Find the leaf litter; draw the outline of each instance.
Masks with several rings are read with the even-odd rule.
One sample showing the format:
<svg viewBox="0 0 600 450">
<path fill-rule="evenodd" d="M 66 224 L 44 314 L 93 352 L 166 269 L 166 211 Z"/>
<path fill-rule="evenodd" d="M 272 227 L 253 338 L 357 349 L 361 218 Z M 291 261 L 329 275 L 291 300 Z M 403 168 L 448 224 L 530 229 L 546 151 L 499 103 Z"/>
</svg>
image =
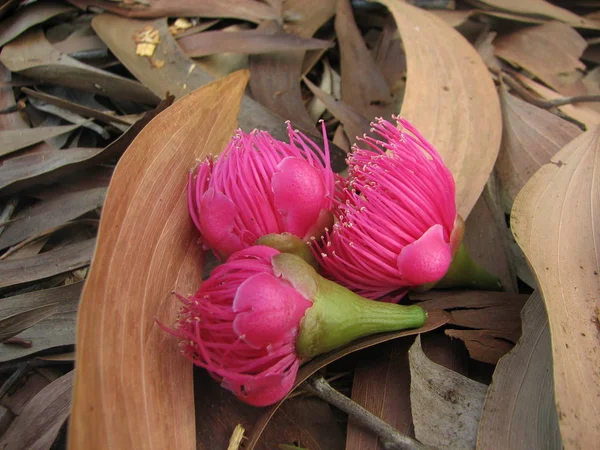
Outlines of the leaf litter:
<svg viewBox="0 0 600 450">
<path fill-rule="evenodd" d="M 439 448 L 483 448 L 503 442 L 509 447 L 538 448 L 561 444 L 574 449 L 596 441 L 590 422 L 598 412 L 585 401 L 597 388 L 591 367 L 572 362 L 594 360 L 589 342 L 597 336 L 598 313 L 587 300 L 600 270 L 592 236 L 596 235 L 593 170 L 597 161 L 598 87 L 598 16 L 564 3 L 476 0 L 436 3 L 435 9 L 427 1 L 371 3 L 345 0 L 130 2 L 74 0 L 67 2 L 5 2 L 0 9 L 0 248 L 0 335 L 0 362 L 13 365 L 0 372 L 13 393 L 24 392 L 18 405 L 0 397 L 0 443 L 12 449 L 18 438 L 33 448 L 66 448 L 64 423 L 70 410 L 72 382 L 76 378 L 71 449 L 81 448 L 96 422 L 107 424 L 115 433 L 93 435 L 98 448 L 128 446 L 150 438 L 182 448 L 226 448 L 237 425 L 246 430 L 233 441 L 242 448 L 379 449 L 382 445 L 374 434 L 321 400 L 306 395 L 302 383 L 317 371 L 330 379 L 333 386 L 404 433 Z M 237 123 L 243 129 L 265 128 L 277 138 L 285 138 L 285 119 L 311 136 L 319 136 L 318 120 L 325 122 L 335 169 L 343 172 L 345 154 L 358 136 L 368 133 L 374 116 L 405 115 L 437 147 L 456 178 L 458 208 L 467 222 L 466 243 L 476 263 L 501 279 L 504 292 L 452 290 L 410 294 L 410 299 L 426 307 L 431 317 L 420 338 L 425 353 L 404 333 L 369 338 L 303 365 L 290 399 L 263 411 L 247 408 L 205 376 L 195 373 L 195 399 L 191 369 L 165 349 L 174 344 L 158 334 L 152 320 L 172 312 L 168 294 L 175 279 L 178 289 L 192 290 L 200 274 L 182 237 L 153 240 L 165 261 L 148 260 L 150 249 L 134 245 L 147 218 L 148 199 L 130 198 L 138 184 L 162 190 L 172 202 L 183 192 L 171 169 L 189 170 L 197 152 L 219 154 Z M 147 305 L 135 304 L 142 286 L 119 282 L 126 295 L 105 286 L 108 275 L 139 273 L 138 260 L 147 261 L 153 273 L 172 275 L 151 281 Z M 149 169 L 144 155 L 174 130 L 192 135 L 195 144 L 179 142 L 165 167 Z M 440 376 L 438 388 L 451 377 L 454 389 L 470 385 L 471 406 L 450 397 L 432 397 L 423 373 Z M 119 324 L 130 324 L 141 314 L 148 319 L 131 345 L 140 355 L 132 359 L 119 346 Z M 84 377 L 69 371 L 74 360 L 103 362 L 103 373 Z M 540 402 L 533 402 L 517 389 L 520 380 L 538 390 Z M 141 378 L 140 363 L 162 373 L 162 380 Z M 224 76 L 242 68 L 250 69 L 249 87 L 242 96 L 244 75 Z M 141 382 L 128 390 L 117 380 L 124 373 Z M 561 312 L 558 294 L 572 299 L 567 317 Z M 95 252 L 94 264 L 80 305 L 79 298 Z M 97 251 L 95 240 L 99 215 L 104 219 Z M 93 416 L 80 413 L 86 404 L 97 408 Z M 180 209 L 164 221 L 168 228 L 181 213 Z M 107 180 L 119 166 L 106 198 Z M 96 317 L 120 317 L 113 325 Z M 115 269 L 102 264 L 114 254 Z M 108 415 L 111 410 L 121 411 L 122 421 Z M 560 209 L 550 192 L 566 201 Z M 81 316 L 77 338 L 75 332 L 77 313 Z M 20 382 L 24 373 L 36 382 Z M 521 313 L 527 297 L 540 286 Z M 533 343 L 532 332 L 545 337 Z M 549 346 L 560 340 L 570 347 Z"/>
</svg>

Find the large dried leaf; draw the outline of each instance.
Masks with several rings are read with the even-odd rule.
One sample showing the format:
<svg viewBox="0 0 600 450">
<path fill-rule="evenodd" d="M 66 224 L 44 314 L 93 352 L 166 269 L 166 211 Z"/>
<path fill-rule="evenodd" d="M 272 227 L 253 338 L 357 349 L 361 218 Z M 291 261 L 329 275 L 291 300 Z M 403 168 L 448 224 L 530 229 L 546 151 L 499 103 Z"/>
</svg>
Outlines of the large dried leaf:
<svg viewBox="0 0 600 450">
<path fill-rule="evenodd" d="M 428 12 L 405 3 L 388 0 L 382 1 L 392 13 L 396 21 L 406 53 L 408 70 L 406 88 L 401 114 L 413 124 L 436 148 L 456 178 L 458 212 L 466 218 L 478 199 L 493 167 L 499 149 L 501 134 L 501 117 L 499 103 L 492 79 L 485 65 L 471 44 L 448 24 Z"/>
<path fill-rule="evenodd" d="M 107 188 L 101 187 L 57 196 L 49 201 L 40 203 L 21 211 L 13 217 L 14 222 L 8 224 L 0 237 L 0 249 L 13 245 L 29 237 L 37 234 L 47 229 L 61 225 L 85 214 L 86 213 L 102 206 Z"/>
<path fill-rule="evenodd" d="M 208 31 L 181 38 L 177 41 L 189 58 L 199 57 L 219 53 L 228 52 L 250 54 L 256 54 L 285 51 L 320 49 L 325 49 L 333 46 L 332 42 L 316 39 L 303 38 L 299 36 L 273 30 L 260 29 L 244 30 L 231 32 L 221 31 Z"/>
<path fill-rule="evenodd" d="M 75 344 L 75 326 L 79 297 L 83 286 L 82 282 L 64 286 L 22 294 L 0 300 L 0 317 L 23 312 L 29 309 L 51 305 L 55 305 L 55 312 L 48 317 L 41 320 L 21 333 L 16 337 L 33 342 L 30 347 L 7 345 L 0 346 L 0 363 L 19 358 L 51 348 Z"/>
<path fill-rule="evenodd" d="M 600 29 L 600 24 L 596 21 L 586 19 L 568 10 L 552 4 L 544 0 L 529 0 L 525 1 L 517 0 L 474 0 L 475 3 L 502 11 L 534 17 L 540 17 L 552 19 L 567 23 L 574 27 L 596 29 Z"/>
<path fill-rule="evenodd" d="M 600 289 L 600 247 L 598 241 L 600 221 L 600 186 L 597 181 L 600 168 L 600 126 L 594 126 L 563 148 L 532 177 L 515 200 L 511 220 L 511 227 L 534 272 L 547 309 L 551 335 L 556 399 L 561 433 L 565 448 L 593 448 L 600 440 L 600 402 L 600 378 L 596 375 L 600 364 L 598 316 L 598 293 Z"/>
<path fill-rule="evenodd" d="M 55 313 L 57 310 L 57 303 L 53 303 L 47 305 L 39 306 L 20 312 L 11 315 L 0 319 L 0 343 L 16 335 Z"/>
<path fill-rule="evenodd" d="M 34 3 L 21 8 L 14 14 L 0 23 L 0 47 L 9 42 L 26 30 L 51 18 L 74 10 L 75 9 L 64 4 L 48 1 Z"/>
<path fill-rule="evenodd" d="M 502 143 L 496 167 L 496 172 L 502 187 L 503 201 L 507 213 L 509 213 L 516 196 L 533 174 L 543 165 L 549 162 L 553 155 L 582 132 L 579 128 L 549 112 L 532 105 L 508 93 L 506 89 L 501 88 L 500 94 L 503 117 L 503 132 Z"/>
<path fill-rule="evenodd" d="M 342 100 L 371 121 L 378 116 L 385 116 L 392 106 L 392 99 L 390 88 L 375 62 L 361 35 L 360 31 L 354 19 L 351 5 L 349 0 L 338 0 L 335 22 L 335 29 L 337 34 L 340 51 L 341 76 L 342 80 L 341 87 Z"/>
<path fill-rule="evenodd" d="M 210 154 L 218 154 L 225 146 L 234 131 L 240 100 L 248 78 L 247 72 L 239 72 L 190 94 L 156 117 L 137 137 L 119 162 L 109 188 L 99 232 L 99 244 L 82 297 L 78 320 L 76 381 L 69 442 L 72 449 L 137 448 L 164 448 L 195 449 L 194 400 L 191 363 L 177 352 L 177 339 L 164 332 L 154 320 L 171 325 L 178 307 L 177 301 L 170 293 L 175 290 L 186 294 L 197 289 L 202 273 L 202 250 L 187 212 L 186 177 L 197 158 Z"/>
<path fill-rule="evenodd" d="M 6 260 L 0 261 L 0 288 L 26 283 L 51 277 L 63 273 L 72 271 L 88 265 L 94 253 L 95 239 L 90 239 L 60 248 L 54 249 L 36 256 L 15 260 Z"/>
<path fill-rule="evenodd" d="M 481 449 L 494 448 L 503 448 L 517 450 L 544 449 L 553 450 L 562 448 L 554 397 L 554 390 L 550 333 L 547 316 L 541 296 L 536 292 L 529 299 L 523 310 L 523 335 L 514 349 L 499 361 L 486 397 L 478 431 L 477 448 Z"/>
<path fill-rule="evenodd" d="M 428 316 L 425 325 L 418 329 L 376 335 L 361 339 L 346 346 L 315 358 L 300 368 L 295 381 L 294 388 L 299 386 L 318 370 L 335 361 L 351 353 L 383 343 L 394 339 L 428 332 L 443 326 L 448 320 L 448 314 L 440 310 L 428 310 Z M 249 441 L 247 444 L 247 450 L 253 450 L 258 444 L 264 430 L 269 421 L 284 400 L 265 409 L 264 411 L 258 418 L 251 416 L 251 428 L 249 432 Z M 222 416 L 219 420 L 224 420 Z M 208 440 L 205 442 L 212 442 Z"/>
<path fill-rule="evenodd" d="M 411 380 L 411 405 L 416 438 L 425 444 L 440 449 L 466 449 L 475 448 L 477 433 L 477 428 L 487 390 L 487 386 L 468 378 L 429 360 L 423 351 L 418 336 L 409 353 Z"/>
<path fill-rule="evenodd" d="M 44 35 L 43 31 L 32 30 L 22 35 L 18 39 L 3 47 L 0 56 L 0 61 L 10 70 L 37 79 L 44 81 L 76 88 L 111 97 L 122 99 L 122 98 L 149 104 L 157 104 L 160 100 L 140 83 L 82 63 L 54 49 Z"/>
<path fill-rule="evenodd" d="M 175 3 L 171 0 L 155 0 L 140 2 L 89 0 L 68 0 L 82 9 L 91 6 L 97 6 L 107 11 L 128 17 L 155 18 L 167 16 L 184 17 L 193 17 L 198 16 L 205 17 L 228 18 L 242 19 L 258 23 L 263 20 L 273 20 L 278 18 L 275 11 L 268 4 L 255 0 L 232 0 L 225 2 L 221 0 L 179 0 Z"/>
<path fill-rule="evenodd" d="M 68 416 L 72 397 L 73 371 L 52 382 L 38 393 L 26 406 L 18 417 L 14 420 L 9 429 L 0 440 L 0 447 L 6 450 L 17 450 L 21 449 L 36 450 L 49 450 L 52 446 L 60 429 Z"/>
<path fill-rule="evenodd" d="M 523 29 L 507 35 L 496 38 L 493 44 L 496 51 L 496 55 L 512 64 L 523 68 L 560 93 L 566 95 L 580 95 L 585 94 L 585 88 L 581 80 L 582 76 L 580 71 L 585 69 L 585 65 L 579 60 L 587 45 L 586 40 L 568 25 L 560 22 L 551 22 L 541 25 Z"/>
<path fill-rule="evenodd" d="M 60 135 L 71 132 L 81 126 L 77 124 L 75 125 L 70 125 L 41 127 L 18 130 L 0 130 L 0 156 L 4 156 L 32 145 Z"/>
</svg>

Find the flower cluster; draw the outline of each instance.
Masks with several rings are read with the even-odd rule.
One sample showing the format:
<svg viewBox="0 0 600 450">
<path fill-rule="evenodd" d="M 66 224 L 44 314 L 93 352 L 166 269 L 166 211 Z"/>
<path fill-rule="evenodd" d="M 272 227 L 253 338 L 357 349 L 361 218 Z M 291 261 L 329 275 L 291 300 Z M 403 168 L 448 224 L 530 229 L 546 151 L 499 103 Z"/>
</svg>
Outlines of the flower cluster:
<svg viewBox="0 0 600 450">
<path fill-rule="evenodd" d="M 292 389 L 300 363 L 369 334 L 422 326 L 426 316 L 422 308 L 372 300 L 398 300 L 410 289 L 433 285 L 445 276 L 462 240 L 463 224 L 456 212 L 454 179 L 435 149 L 405 120 L 398 119 L 398 127 L 379 118 L 371 130 L 378 138 L 364 136 L 360 141 L 364 148 L 355 147 L 348 157 L 349 173 L 346 180 L 331 171 L 329 149 L 323 124 L 323 149 L 288 124 L 289 143 L 278 141 L 262 130 L 247 134 L 239 130 L 219 158 L 207 158 L 190 174 L 188 195 L 190 216 L 200 234 L 202 243 L 223 261 L 192 297 L 184 298 L 175 329 L 170 331 L 180 338 L 184 354 L 242 400 L 254 406 L 266 406 L 284 398 Z"/>
</svg>

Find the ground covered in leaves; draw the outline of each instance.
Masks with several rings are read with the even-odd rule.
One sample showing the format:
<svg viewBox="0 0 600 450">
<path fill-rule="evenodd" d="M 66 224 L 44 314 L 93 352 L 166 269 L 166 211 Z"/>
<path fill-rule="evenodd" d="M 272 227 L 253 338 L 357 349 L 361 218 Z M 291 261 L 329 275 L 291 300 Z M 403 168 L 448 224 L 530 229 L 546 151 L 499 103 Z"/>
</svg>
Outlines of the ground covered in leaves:
<svg viewBox="0 0 600 450">
<path fill-rule="evenodd" d="M 0 448 L 65 449 L 68 434 L 74 448 L 187 448 L 243 449 L 376 450 L 383 447 L 376 434 L 310 393 L 303 382 L 315 374 L 404 434 L 437 449 L 496 448 L 525 449 L 592 448 L 600 440 L 598 322 L 600 206 L 600 15 L 595 1 L 434 0 L 344 0 L 26 1 L 2 0 L 0 8 Z M 409 295 L 430 313 L 424 329 L 367 338 L 302 366 L 294 393 L 280 405 L 259 410 L 240 403 L 202 371 L 186 372 L 183 358 L 166 356 L 174 345 L 154 324 L 154 317 L 169 317 L 174 305 L 167 293 L 175 288 L 192 292 L 203 274 L 189 266 L 190 258 L 203 258 L 183 245 L 196 239 L 191 226 L 164 239 L 160 233 L 187 219 L 176 208 L 186 180 L 169 183 L 173 174 L 187 173 L 198 156 L 221 151 L 236 126 L 248 131 L 258 127 L 285 140 L 285 119 L 318 140 L 317 122 L 323 118 L 332 147 L 332 165 L 340 173 L 355 137 L 370 132 L 370 120 L 395 114 L 408 118 L 437 149 L 457 180 L 457 208 L 467 222 L 465 243 L 476 262 L 501 280 L 501 290 L 489 291 L 478 285 Z M 164 201 L 171 215 L 153 215 L 155 200 Z M 166 294 L 164 298 L 144 298 L 146 286 Z M 103 285 L 100 273 L 112 273 L 113 284 Z M 138 286 L 124 288 L 123 279 L 141 280 Z M 93 257 L 95 266 L 78 308 Z M 80 370 L 73 400 L 74 363 Z M 205 272 L 216 264 L 206 255 Z"/>
</svg>

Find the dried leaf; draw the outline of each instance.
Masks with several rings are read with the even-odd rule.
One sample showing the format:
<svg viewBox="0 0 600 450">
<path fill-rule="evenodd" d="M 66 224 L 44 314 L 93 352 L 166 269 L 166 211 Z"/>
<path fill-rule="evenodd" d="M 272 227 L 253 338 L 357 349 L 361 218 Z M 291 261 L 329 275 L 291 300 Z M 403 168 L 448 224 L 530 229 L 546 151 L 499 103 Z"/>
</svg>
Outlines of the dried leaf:
<svg viewBox="0 0 600 450">
<path fill-rule="evenodd" d="M 487 390 L 487 386 L 430 361 L 423 352 L 420 340 L 418 336 L 415 342 L 409 351 L 409 355 L 411 379 L 411 404 L 416 438 L 425 444 L 441 449 L 452 449 L 459 448 L 464 449 L 475 448 L 477 433 L 477 428 Z"/>
<path fill-rule="evenodd" d="M 75 270 L 85 266 L 89 264 L 94 252 L 95 243 L 95 239 L 91 239 L 86 241 L 80 242 L 60 248 L 51 250 L 36 256 L 15 260 L 6 260 L 0 261 L 0 288 L 17 285 L 47 278 L 59 274 Z"/>
<path fill-rule="evenodd" d="M 351 5 L 349 0 L 338 0 L 335 22 L 335 28 L 340 49 L 341 69 L 341 92 L 343 101 L 371 121 L 377 116 L 383 116 L 392 111 L 392 99 L 390 88 L 375 62 L 363 39 L 354 19 Z"/>
<path fill-rule="evenodd" d="M 500 88 L 500 95 L 503 118 L 503 135 L 501 148 L 496 165 L 496 169 L 502 190 L 502 199 L 506 213 L 510 213 L 514 200 L 519 192 L 535 172 L 550 160 L 555 153 L 580 134 L 581 130 L 576 126 L 547 111 L 532 105 L 508 93 L 505 88 Z"/>
<path fill-rule="evenodd" d="M 283 32 L 275 32 L 271 29 L 259 29 L 236 31 L 232 32 L 220 31 L 207 31 L 180 38 L 178 42 L 187 56 L 194 58 L 219 53 L 228 52 L 250 54 L 257 54 L 286 51 L 320 49 L 332 48 L 333 43 L 325 40 L 304 38 Z"/>
<path fill-rule="evenodd" d="M 40 306 L 17 313 L 0 319 L 0 343 L 18 334 L 46 318 L 54 314 L 57 310 L 57 304 L 55 303 Z"/>
<path fill-rule="evenodd" d="M 451 26 L 456 28 L 464 24 L 476 11 L 472 10 L 445 10 L 437 9 L 430 12 L 443 20 Z"/>
<path fill-rule="evenodd" d="M 73 11 L 74 8 L 62 4 L 48 1 L 27 5 L 21 8 L 9 18 L 5 19 L 0 25 L 0 47 L 14 39 L 26 30 L 36 25 L 44 22 L 56 16 Z"/>
<path fill-rule="evenodd" d="M 511 227 L 516 238 L 534 272 L 546 305 L 551 333 L 556 400 L 561 433 L 565 448 L 593 448 L 600 439 L 600 413 L 597 400 L 600 396 L 600 378 L 594 375 L 600 366 L 598 314 L 598 293 L 600 289 L 600 248 L 597 242 L 600 206 L 600 194 L 597 174 L 600 169 L 600 126 L 594 126 L 564 147 L 530 179 L 515 200 L 511 220 Z"/>
<path fill-rule="evenodd" d="M 119 162 L 109 188 L 99 234 L 99 244 L 82 297 L 78 320 L 76 382 L 70 432 L 70 449 L 139 448 L 149 447 L 187 449 L 195 448 L 192 365 L 177 352 L 177 339 L 164 332 L 154 320 L 170 325 L 174 319 L 178 305 L 171 291 L 187 293 L 196 289 L 202 273 L 202 250 L 187 214 L 186 186 L 188 173 L 198 157 L 209 154 L 219 154 L 233 133 L 240 100 L 248 78 L 247 72 L 240 72 L 193 92 L 156 117 L 137 137 Z M 123 346 L 125 330 L 138 330 L 127 336 L 127 345 Z"/>
<path fill-rule="evenodd" d="M 39 203 L 31 207 L 21 211 L 13 218 L 14 222 L 8 224 L 0 237 L 0 249 L 11 246 L 31 236 L 38 234 L 47 229 L 60 225 L 77 218 L 86 213 L 102 206 L 106 192 L 106 188 L 102 187 L 57 196 L 49 201 Z"/>
<path fill-rule="evenodd" d="M 552 355 L 548 319 L 541 296 L 536 292 L 531 297 L 523 309 L 523 336 L 512 351 L 500 359 L 494 373 L 492 382 L 488 390 L 478 430 L 477 448 L 508 448 L 516 450 L 527 450 L 537 448 L 552 450 L 562 448 L 554 397 L 554 386 L 552 372 Z"/>
<path fill-rule="evenodd" d="M 485 65 L 473 47 L 455 30 L 440 19 L 423 10 L 404 3 L 385 0 L 381 2 L 386 5 L 395 18 L 407 56 L 408 74 L 401 115 L 410 121 L 436 148 L 456 178 L 458 212 L 466 218 L 478 199 L 493 167 L 500 145 L 501 118 L 499 104 L 492 79 Z"/>
<path fill-rule="evenodd" d="M 82 63 L 54 49 L 44 35 L 43 31 L 32 30 L 19 37 L 18 39 L 3 47 L 0 56 L 0 61 L 11 71 L 20 73 L 26 76 L 57 84 L 76 88 L 111 97 L 128 99 L 149 104 L 157 104 L 160 100 L 145 87 L 134 81 L 93 67 Z"/>
<path fill-rule="evenodd" d="M 32 145 L 63 134 L 68 133 L 80 127 L 80 123 L 73 125 L 55 126 L 31 128 L 15 130 L 0 130 L 0 156 L 4 156 Z"/>
<path fill-rule="evenodd" d="M 448 320 L 448 314 L 440 310 L 428 310 L 428 316 L 426 322 L 422 328 L 398 332 L 381 334 L 360 339 L 346 346 L 315 358 L 300 368 L 295 381 L 294 388 L 298 387 L 302 383 L 318 370 L 327 365 L 351 353 L 383 343 L 397 338 L 414 335 L 431 331 L 444 325 Z M 265 411 L 257 418 L 251 415 L 253 423 L 249 435 L 249 440 L 247 444 L 247 450 L 253 450 L 258 444 L 265 428 L 269 421 L 284 400 L 263 410 Z M 224 421 L 222 415 L 219 420 Z M 208 409 L 206 413 L 211 412 Z"/>
<path fill-rule="evenodd" d="M 254 0 L 232 0 L 224 3 L 220 0 L 180 0 L 176 2 L 169 0 L 156 0 L 129 2 L 115 2 L 111 0 L 68 0 L 73 4 L 84 9 L 90 6 L 96 6 L 113 13 L 128 17 L 155 18 L 168 16 L 173 17 L 208 17 L 240 19 L 258 23 L 264 20 L 273 20 L 278 18 L 270 6 L 262 2 Z"/>
<path fill-rule="evenodd" d="M 283 17 L 287 19 L 284 28 L 286 32 L 298 35 L 306 38 L 311 37 L 329 20 L 333 17 L 336 11 L 336 0 L 286 0 L 283 5 Z"/>
<path fill-rule="evenodd" d="M 32 342 L 32 346 L 28 348 L 19 346 L 0 345 L 0 363 L 19 358 L 51 348 L 75 344 L 75 326 L 78 302 L 83 285 L 81 282 L 69 285 L 7 297 L 0 302 L 0 316 L 4 317 L 11 314 L 16 314 L 34 308 L 53 306 L 55 312 L 48 317 L 41 320 L 17 335 L 18 337 Z"/>
<path fill-rule="evenodd" d="M 600 114 L 592 109 L 588 108 L 585 104 L 576 105 L 569 104 L 558 107 L 563 113 L 584 124 L 588 127 L 600 123 Z M 525 76 L 523 74 L 515 73 L 514 76 L 523 84 L 546 100 L 550 100 L 563 97 L 563 96 L 541 84 L 536 82 Z"/>
<path fill-rule="evenodd" d="M 580 95 L 585 94 L 585 88 L 581 80 L 582 76 L 580 71 L 585 69 L 585 66 L 579 59 L 587 45 L 586 41 L 570 26 L 560 22 L 551 22 L 546 24 L 520 30 L 513 33 L 496 38 L 493 44 L 496 50 L 496 55 L 510 63 L 523 68 L 563 95 Z"/>
<path fill-rule="evenodd" d="M 386 81 L 391 93 L 394 97 L 393 101 L 400 108 L 405 86 L 406 64 L 406 56 L 398 32 L 396 24 L 393 17 L 389 16 L 386 20 L 383 27 L 380 38 L 373 52 L 375 62 Z"/>
<path fill-rule="evenodd" d="M 0 447 L 7 450 L 14 450 L 26 448 L 32 450 L 49 450 L 52 446 L 60 429 L 68 416 L 72 397 L 73 375 L 72 371 L 51 383 L 39 392 L 26 406 L 18 417 L 14 420 L 9 429 L 0 440 Z"/>
<path fill-rule="evenodd" d="M 568 10 L 552 4 L 544 0 L 529 0 L 525 1 L 515 0 L 475 0 L 476 3 L 502 11 L 536 17 L 542 17 L 556 20 L 567 23 L 574 27 L 580 28 L 599 29 L 600 25 L 594 21 L 588 20 Z"/>
</svg>

